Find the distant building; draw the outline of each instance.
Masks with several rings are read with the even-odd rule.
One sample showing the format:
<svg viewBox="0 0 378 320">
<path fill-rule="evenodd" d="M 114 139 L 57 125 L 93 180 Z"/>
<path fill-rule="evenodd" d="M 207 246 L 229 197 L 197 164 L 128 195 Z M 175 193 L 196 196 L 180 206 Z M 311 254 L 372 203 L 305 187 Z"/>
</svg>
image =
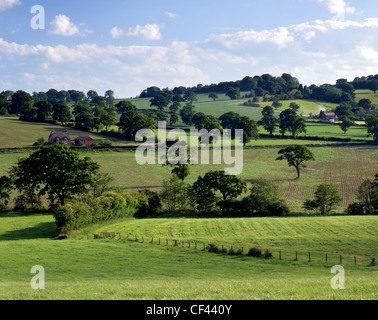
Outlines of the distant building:
<svg viewBox="0 0 378 320">
<path fill-rule="evenodd" d="M 61 143 L 65 144 L 70 148 L 78 141 L 82 142 L 86 147 L 91 148 L 94 142 L 94 141 L 91 137 L 87 136 L 80 136 L 76 138 L 72 138 L 69 134 L 67 129 L 63 132 L 57 132 L 51 131 L 48 141 L 48 144 L 61 144 Z"/>
<path fill-rule="evenodd" d="M 64 132 L 57 132 L 51 131 L 48 141 L 48 144 L 58 144 L 63 143 L 67 145 L 68 147 L 72 147 L 72 139 L 69 134 L 67 130 Z"/>
<path fill-rule="evenodd" d="M 94 140 L 91 137 L 87 136 L 80 136 L 76 138 L 75 141 L 79 141 L 83 143 L 83 144 L 89 148 L 91 148 L 93 144 Z"/>
<path fill-rule="evenodd" d="M 321 120 L 326 121 L 333 122 L 337 122 L 339 120 L 337 115 L 333 112 L 321 112 L 320 117 Z"/>
<path fill-rule="evenodd" d="M 365 114 L 369 115 L 376 116 L 378 113 L 375 109 L 374 111 L 367 111 L 367 113 Z"/>
</svg>

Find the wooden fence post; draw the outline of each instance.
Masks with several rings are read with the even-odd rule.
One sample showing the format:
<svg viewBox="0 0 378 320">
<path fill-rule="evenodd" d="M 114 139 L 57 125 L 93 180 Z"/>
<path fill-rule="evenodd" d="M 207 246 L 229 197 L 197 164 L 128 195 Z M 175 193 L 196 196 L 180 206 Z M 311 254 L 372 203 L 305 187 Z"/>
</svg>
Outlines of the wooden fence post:
<svg viewBox="0 0 378 320">
<path fill-rule="evenodd" d="M 357 260 L 355 255 L 354 259 L 354 263 L 357 264 Z"/>
<path fill-rule="evenodd" d="M 340 266 L 342 263 L 342 255 L 340 255 Z"/>
<path fill-rule="evenodd" d="M 296 256 L 295 261 L 298 261 L 298 253 L 296 251 Z"/>
<path fill-rule="evenodd" d="M 282 260 L 281 255 L 281 249 L 279 252 L 279 260 Z"/>
<path fill-rule="evenodd" d="M 309 262 L 311 262 L 311 253 L 309 251 Z"/>
<path fill-rule="evenodd" d="M 328 255 L 326 254 L 325 253 L 326 263 L 328 263 Z"/>
</svg>

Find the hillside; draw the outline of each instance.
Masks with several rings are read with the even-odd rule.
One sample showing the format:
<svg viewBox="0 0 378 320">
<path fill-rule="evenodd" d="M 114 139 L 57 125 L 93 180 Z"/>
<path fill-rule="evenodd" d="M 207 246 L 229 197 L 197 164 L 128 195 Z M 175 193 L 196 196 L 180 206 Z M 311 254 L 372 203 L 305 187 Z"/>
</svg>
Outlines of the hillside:
<svg viewBox="0 0 378 320">
<path fill-rule="evenodd" d="M 107 139 L 111 140 L 114 145 L 122 145 L 129 144 L 129 141 L 118 139 L 84 131 L 47 123 L 38 123 L 21 121 L 13 117 L 0 117 L 0 148 L 16 148 L 32 146 L 39 138 L 44 138 L 47 142 L 51 131 L 62 131 L 69 130 L 70 135 L 71 137 L 84 136 L 90 136 L 94 139 L 102 140 Z"/>
<path fill-rule="evenodd" d="M 0 299 L 53 300 L 77 299 L 82 300 L 155 300 L 259 300 L 263 299 L 276 300 L 294 300 L 377 299 L 377 284 L 376 268 L 369 267 L 363 259 L 357 264 L 347 263 L 347 285 L 345 290 L 332 290 L 330 283 L 333 276 L 330 271 L 335 261 L 308 263 L 304 258 L 296 262 L 292 259 L 280 261 L 276 258 L 270 260 L 214 254 L 198 250 L 169 246 L 162 246 L 132 242 L 124 240 L 76 240 L 54 241 L 50 238 L 56 231 L 53 217 L 49 215 L 24 215 L 8 213 L 0 216 L 0 247 L 1 272 L 0 277 Z M 42 265 L 46 273 L 46 290 L 30 290 L 30 268 L 34 265 Z M 365 236 L 357 236 L 357 244 L 353 244 L 347 218 L 329 218 L 333 226 L 341 225 L 337 235 L 350 241 L 355 249 L 359 247 Z M 328 230 L 335 230 L 320 221 L 317 225 Z M 213 238 L 223 233 L 211 228 Z M 362 226 L 369 224 L 369 219 L 360 218 Z M 200 222 L 192 232 L 200 231 Z M 331 241 L 338 249 L 337 242 Z M 289 236 L 295 234 L 290 230 Z M 328 240 L 337 239 L 331 236 Z M 281 239 L 285 237 L 281 231 Z M 293 246 L 298 243 L 295 239 Z"/>
</svg>

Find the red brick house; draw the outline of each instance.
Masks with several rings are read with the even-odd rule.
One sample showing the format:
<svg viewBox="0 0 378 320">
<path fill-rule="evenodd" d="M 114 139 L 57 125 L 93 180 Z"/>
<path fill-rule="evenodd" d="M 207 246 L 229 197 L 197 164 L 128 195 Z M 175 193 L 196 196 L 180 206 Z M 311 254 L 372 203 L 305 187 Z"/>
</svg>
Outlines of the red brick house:
<svg viewBox="0 0 378 320">
<path fill-rule="evenodd" d="M 65 144 L 69 147 L 72 147 L 72 139 L 69 134 L 67 130 L 64 132 L 57 132 L 51 131 L 48 141 L 48 144 L 64 143 Z"/>
<path fill-rule="evenodd" d="M 80 136 L 75 139 L 75 140 L 79 140 L 81 142 L 86 146 L 89 148 L 91 148 L 93 144 L 94 140 L 91 137 L 87 136 Z"/>
<path fill-rule="evenodd" d="M 51 131 L 48 141 L 48 144 L 52 144 L 63 143 L 67 145 L 70 148 L 74 145 L 76 141 L 79 141 L 83 143 L 86 147 L 91 148 L 94 142 L 94 141 L 91 137 L 87 136 L 80 136 L 76 138 L 72 138 L 69 134 L 67 130 L 63 131 L 65 132 L 57 132 Z"/>
<path fill-rule="evenodd" d="M 326 121 L 333 122 L 337 122 L 339 120 L 337 115 L 333 112 L 321 112 L 320 117 L 321 120 Z"/>
</svg>

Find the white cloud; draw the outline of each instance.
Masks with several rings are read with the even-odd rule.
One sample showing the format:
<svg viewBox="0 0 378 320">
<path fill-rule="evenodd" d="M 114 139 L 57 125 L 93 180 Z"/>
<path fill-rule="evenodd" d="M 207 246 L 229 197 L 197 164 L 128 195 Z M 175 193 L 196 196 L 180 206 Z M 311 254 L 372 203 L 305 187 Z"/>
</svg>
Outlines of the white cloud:
<svg viewBox="0 0 378 320">
<path fill-rule="evenodd" d="M 22 3 L 18 0 L 0 0 L 0 12 L 4 11 L 11 8 L 15 5 L 19 5 Z"/>
<path fill-rule="evenodd" d="M 124 35 L 124 31 L 122 29 L 115 26 L 116 27 L 113 27 L 110 31 L 110 33 L 113 39 L 119 38 L 123 36 Z"/>
<path fill-rule="evenodd" d="M 164 14 L 170 18 L 176 18 L 177 16 L 177 15 L 171 12 L 167 11 L 164 13 Z"/>
<path fill-rule="evenodd" d="M 160 27 L 156 24 L 148 24 L 144 26 L 137 25 L 135 28 L 129 28 L 127 34 L 125 35 L 130 36 L 134 36 L 138 37 L 141 36 L 148 40 L 159 40 L 163 37 L 160 31 Z"/>
<path fill-rule="evenodd" d="M 346 0 L 318 0 L 318 2 L 323 4 L 326 5 L 330 13 L 334 14 L 333 20 L 337 20 L 341 21 L 345 20 L 345 15 L 347 14 L 351 14 L 355 13 L 356 9 L 356 8 L 349 5 L 344 1 Z"/>
<path fill-rule="evenodd" d="M 93 32 L 92 30 L 86 29 L 84 31 L 80 32 L 79 27 L 74 24 L 69 17 L 68 17 L 64 15 L 57 15 L 54 20 L 50 23 L 49 33 L 51 34 L 65 36 L 84 35 L 89 34 Z"/>
<path fill-rule="evenodd" d="M 246 31 L 242 31 L 231 34 L 223 34 L 214 36 L 209 40 L 214 40 L 222 44 L 229 49 L 237 49 L 244 45 L 253 44 L 269 43 L 274 44 L 280 47 L 284 47 L 294 40 L 294 38 L 287 28 L 283 27 L 279 27 L 271 30 L 266 30 L 258 31 L 252 30 Z"/>
</svg>

